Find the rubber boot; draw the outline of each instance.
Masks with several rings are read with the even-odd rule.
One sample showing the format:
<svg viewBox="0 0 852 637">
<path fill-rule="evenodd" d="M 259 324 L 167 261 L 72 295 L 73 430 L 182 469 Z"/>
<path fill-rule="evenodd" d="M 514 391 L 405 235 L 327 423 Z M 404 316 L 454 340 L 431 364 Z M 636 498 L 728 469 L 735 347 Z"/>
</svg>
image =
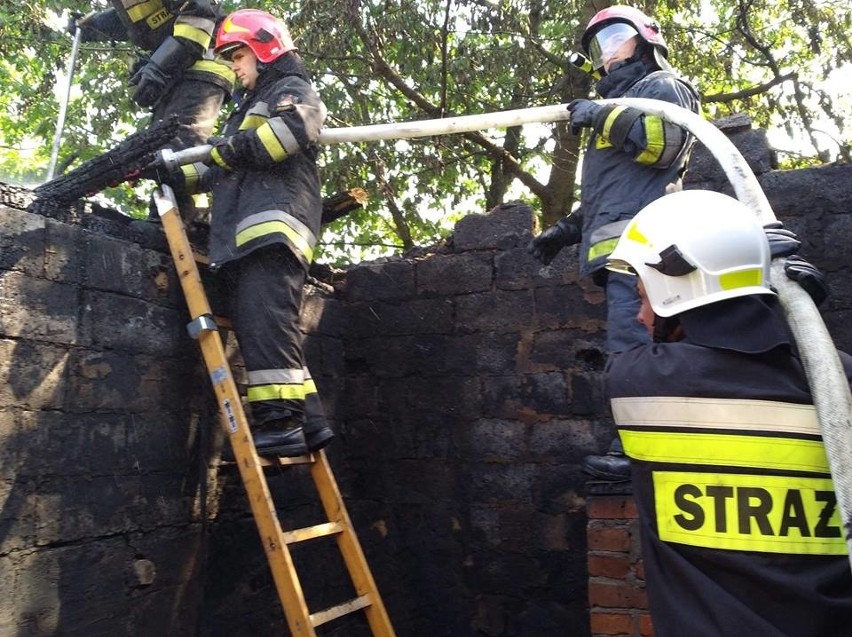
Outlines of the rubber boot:
<svg viewBox="0 0 852 637">
<path fill-rule="evenodd" d="M 309 452 L 302 426 L 293 418 L 270 421 L 252 429 L 252 435 L 258 456 L 294 457 L 305 455 Z"/>
<path fill-rule="evenodd" d="M 622 443 L 617 436 L 611 443 L 609 449 L 605 455 L 593 455 L 585 457 L 582 463 L 582 468 L 585 473 L 599 480 L 615 482 L 626 481 L 630 479 L 631 475 L 630 461 L 628 457 L 624 455 Z"/>
</svg>

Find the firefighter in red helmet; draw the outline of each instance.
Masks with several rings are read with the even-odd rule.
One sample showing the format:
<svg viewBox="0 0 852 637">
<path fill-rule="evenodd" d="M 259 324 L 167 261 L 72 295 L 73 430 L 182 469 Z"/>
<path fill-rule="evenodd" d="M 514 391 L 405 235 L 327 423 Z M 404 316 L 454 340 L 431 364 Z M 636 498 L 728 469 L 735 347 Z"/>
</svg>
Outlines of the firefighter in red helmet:
<svg viewBox="0 0 852 637">
<path fill-rule="evenodd" d="M 208 140 L 213 146 L 210 165 L 192 163 L 167 179 L 174 187 L 213 192 L 209 252 L 212 267 L 224 280 L 235 331 L 246 366 L 254 443 L 260 455 L 296 456 L 325 447 L 334 435 L 327 425 L 316 387 L 305 363 L 299 322 L 303 288 L 321 224 L 322 204 L 317 163 L 317 141 L 326 116 L 326 108 L 315 90 L 284 22 L 267 12 L 246 8 L 227 15 L 217 31 L 215 52 L 230 62 L 240 85 L 234 98 L 238 106 L 225 123 L 220 136 Z"/>
<path fill-rule="evenodd" d="M 694 140 L 685 130 L 657 116 L 643 113 L 636 108 L 602 104 L 588 99 L 579 99 L 569 103 L 572 131 L 588 130 L 588 142 L 583 157 L 579 209 L 535 237 L 530 244 L 530 252 L 546 265 L 567 245 L 580 244 L 580 272 L 604 287 L 607 304 L 607 352 L 611 354 L 648 341 L 648 334 L 633 320 L 640 303 L 634 278 L 605 270 L 606 260 L 626 224 L 644 206 L 671 191 L 679 189 Z M 699 110 L 699 94 L 686 82 L 677 76 L 668 62 L 668 50 L 657 22 L 637 9 L 625 6 L 613 6 L 598 12 L 590 21 L 581 38 L 581 44 L 599 78 L 595 89 L 602 98 L 647 98 L 667 101 L 695 112 Z M 615 438 L 607 455 L 587 457 L 583 468 L 593 477 L 612 480 L 626 480 L 629 476 L 629 463 Z"/>
</svg>

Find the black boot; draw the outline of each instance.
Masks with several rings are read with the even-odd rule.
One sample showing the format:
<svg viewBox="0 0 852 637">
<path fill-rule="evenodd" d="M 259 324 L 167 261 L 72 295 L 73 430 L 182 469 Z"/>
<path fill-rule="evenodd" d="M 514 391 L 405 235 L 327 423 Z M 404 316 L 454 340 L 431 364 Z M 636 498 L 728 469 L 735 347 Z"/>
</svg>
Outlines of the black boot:
<svg viewBox="0 0 852 637">
<path fill-rule="evenodd" d="M 252 428 L 252 435 L 257 453 L 261 456 L 293 457 L 306 455 L 308 450 L 302 426 L 293 418 L 270 421 L 259 426 Z"/>
<path fill-rule="evenodd" d="M 311 452 L 318 451 L 328 445 L 335 436 L 334 432 L 327 426 L 323 424 L 317 426 L 307 422 L 304 427 L 304 434 L 308 450 Z"/>
<path fill-rule="evenodd" d="M 596 479 L 615 482 L 629 480 L 631 476 L 630 461 L 628 457 L 624 455 L 620 439 L 616 437 L 611 443 L 609 450 L 605 455 L 597 455 L 587 456 L 582 463 L 582 468 L 585 473 Z"/>
</svg>

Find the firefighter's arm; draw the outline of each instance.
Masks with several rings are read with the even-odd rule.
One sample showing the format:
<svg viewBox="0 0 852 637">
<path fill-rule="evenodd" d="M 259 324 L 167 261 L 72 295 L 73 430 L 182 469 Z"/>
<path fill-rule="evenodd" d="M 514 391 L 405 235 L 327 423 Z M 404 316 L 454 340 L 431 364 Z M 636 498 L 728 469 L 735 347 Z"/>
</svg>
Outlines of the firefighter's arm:
<svg viewBox="0 0 852 637">
<path fill-rule="evenodd" d="M 692 138 L 686 130 L 656 115 L 648 114 L 631 107 L 609 105 L 605 107 L 605 113 L 599 124 L 599 132 L 608 137 L 611 143 L 631 155 L 637 163 L 660 169 L 668 169 L 687 146 L 692 143 Z M 698 108 L 697 100 L 688 89 L 674 78 L 653 85 L 641 97 L 669 102 L 697 112 Z"/>
<path fill-rule="evenodd" d="M 129 37 L 128 30 L 113 7 L 104 10 L 92 12 L 81 17 L 73 16 L 68 25 L 68 31 L 74 36 L 79 28 L 81 42 L 127 41 Z"/>
<path fill-rule="evenodd" d="M 131 78 L 130 83 L 137 87 L 132 98 L 141 106 L 153 106 L 171 85 L 174 78 L 202 58 L 211 42 L 215 28 L 215 14 L 208 3 L 197 0 L 191 0 L 176 7 L 168 6 L 176 16 L 171 34 L 152 53 L 149 59 Z"/>
<path fill-rule="evenodd" d="M 326 108 L 315 91 L 303 80 L 290 76 L 277 93 L 277 103 L 270 106 L 269 116 L 256 127 L 243 130 L 233 135 L 209 140 L 212 145 L 211 158 L 217 165 L 227 170 L 246 168 L 264 168 L 285 161 L 289 156 L 305 151 L 316 144 L 327 113 Z"/>
<path fill-rule="evenodd" d="M 217 16 L 215 11 L 208 0 L 186 0 L 181 2 L 170 1 L 166 3 L 171 12 L 176 16 L 173 26 L 172 36 L 184 47 L 192 61 L 199 60 L 210 46 L 214 36 Z"/>
</svg>

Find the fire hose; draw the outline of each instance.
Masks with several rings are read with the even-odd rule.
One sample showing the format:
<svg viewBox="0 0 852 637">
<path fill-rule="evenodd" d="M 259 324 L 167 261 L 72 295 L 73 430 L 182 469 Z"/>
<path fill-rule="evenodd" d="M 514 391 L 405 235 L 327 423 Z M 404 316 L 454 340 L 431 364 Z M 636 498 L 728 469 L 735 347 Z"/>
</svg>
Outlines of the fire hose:
<svg viewBox="0 0 852 637">
<path fill-rule="evenodd" d="M 843 529 L 852 566 L 852 439 L 852 395 L 832 338 L 810 296 L 796 283 L 788 279 L 784 272 L 783 258 L 772 262 L 771 275 L 785 315 L 798 346 L 816 410 L 834 485 Z M 363 142 L 433 136 L 516 126 L 528 123 L 556 122 L 571 119 L 566 104 L 447 118 L 334 129 L 327 129 L 320 134 L 319 143 L 329 145 L 347 142 Z M 623 98 L 599 101 L 635 107 L 646 113 L 659 116 L 688 130 L 711 152 L 723 169 L 733 188 L 737 198 L 754 212 L 764 226 L 777 221 L 766 196 L 744 158 L 730 140 L 714 125 L 691 111 L 670 103 L 651 99 Z M 176 165 L 209 160 L 211 146 L 203 145 L 174 153 L 167 151 L 160 161 Z"/>
</svg>

